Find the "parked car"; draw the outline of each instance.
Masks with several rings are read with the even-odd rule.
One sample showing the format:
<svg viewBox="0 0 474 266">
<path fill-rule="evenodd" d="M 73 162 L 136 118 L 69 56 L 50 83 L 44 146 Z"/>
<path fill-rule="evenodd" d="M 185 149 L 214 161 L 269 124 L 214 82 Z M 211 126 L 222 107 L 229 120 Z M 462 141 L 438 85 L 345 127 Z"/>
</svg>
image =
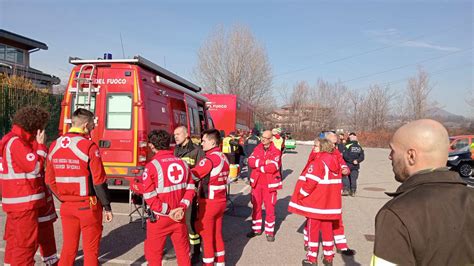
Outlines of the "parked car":
<svg viewBox="0 0 474 266">
<path fill-rule="evenodd" d="M 466 147 L 450 152 L 448 157 L 447 166 L 451 168 L 450 169 L 455 171 L 459 173 L 464 178 L 472 176 L 473 172 L 474 165 L 474 161 L 472 158 L 471 154 L 470 147 L 466 146 Z"/>
<path fill-rule="evenodd" d="M 284 143 L 285 151 L 294 150 L 296 149 L 296 140 L 292 138 L 291 133 L 287 132 L 284 135 L 285 140 Z"/>
<path fill-rule="evenodd" d="M 474 159 L 474 135 L 461 135 L 457 136 L 454 136 L 450 137 L 450 152 L 452 152 L 460 150 L 466 147 L 469 147 L 471 152 L 471 158 Z"/>
</svg>

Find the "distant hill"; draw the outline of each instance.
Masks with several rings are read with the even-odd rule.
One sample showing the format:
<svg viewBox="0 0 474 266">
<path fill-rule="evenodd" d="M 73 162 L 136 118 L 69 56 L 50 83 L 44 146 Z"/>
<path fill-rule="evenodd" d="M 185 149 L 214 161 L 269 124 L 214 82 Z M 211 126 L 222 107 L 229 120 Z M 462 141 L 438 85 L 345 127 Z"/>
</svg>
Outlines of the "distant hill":
<svg viewBox="0 0 474 266">
<path fill-rule="evenodd" d="M 461 115 L 457 115 L 438 107 L 434 107 L 434 108 L 430 110 L 429 115 L 426 117 L 430 118 L 445 122 L 462 122 L 467 121 L 469 120 L 465 117 Z"/>
</svg>

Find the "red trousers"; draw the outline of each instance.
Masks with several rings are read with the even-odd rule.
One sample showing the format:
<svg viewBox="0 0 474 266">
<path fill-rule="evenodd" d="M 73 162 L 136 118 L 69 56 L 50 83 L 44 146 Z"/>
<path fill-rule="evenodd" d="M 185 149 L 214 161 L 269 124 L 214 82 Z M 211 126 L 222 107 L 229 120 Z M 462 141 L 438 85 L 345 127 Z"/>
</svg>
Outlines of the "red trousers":
<svg viewBox="0 0 474 266">
<path fill-rule="evenodd" d="M 319 240 L 319 233 L 321 230 L 323 249 L 324 258 L 332 261 L 334 254 L 333 248 L 334 246 L 333 223 L 338 221 L 336 220 L 320 220 L 308 218 L 306 228 L 308 235 L 308 243 L 307 241 L 308 248 L 307 255 L 307 259 L 312 262 L 317 262 L 317 256 Z"/>
<path fill-rule="evenodd" d="M 61 266 L 73 266 L 77 253 L 80 237 L 82 232 L 82 247 L 84 254 L 84 265 L 91 266 L 98 265 L 98 261 L 100 242 L 103 227 L 102 224 L 102 207 L 99 202 L 94 206 L 90 206 L 88 202 L 65 202 L 61 204 L 60 212 L 63 231 L 63 247 L 61 253 L 59 264 Z"/>
<path fill-rule="evenodd" d="M 214 261 L 218 265 L 224 265 L 225 261 L 225 248 L 222 233 L 222 227 L 223 217 L 226 207 L 226 199 L 220 200 L 199 199 L 198 216 L 196 223 L 196 230 L 201 235 L 203 248 L 203 265 L 206 266 L 214 265 Z"/>
<path fill-rule="evenodd" d="M 251 196 L 251 200 L 253 208 L 252 213 L 252 230 L 257 233 L 261 233 L 262 229 L 262 206 L 264 203 L 266 212 L 265 225 L 265 234 L 274 236 L 275 214 L 275 206 L 277 198 L 277 191 L 270 191 L 267 184 L 257 184 L 256 187 L 252 188 Z"/>
<path fill-rule="evenodd" d="M 344 231 L 344 227 L 342 219 L 342 216 L 341 219 L 333 221 L 333 228 L 334 238 L 335 244 L 337 249 L 342 250 L 347 250 L 348 248 L 347 242 Z"/>
<path fill-rule="evenodd" d="M 333 221 L 333 231 L 335 244 L 337 249 L 342 250 L 347 250 L 348 248 L 347 241 L 344 232 L 344 226 L 341 217 L 341 219 Z M 306 224 L 303 231 L 304 233 L 304 246 L 307 247 L 308 245 L 308 237 L 307 224 Z"/>
<path fill-rule="evenodd" d="M 59 259 L 57 255 L 57 251 L 54 233 L 54 221 L 49 221 L 47 222 L 43 222 L 39 223 L 39 235 L 38 239 L 40 251 L 44 264 L 48 265 L 57 265 Z"/>
<path fill-rule="evenodd" d="M 167 236 L 170 236 L 176 253 L 178 266 L 187 266 L 191 265 L 189 254 L 189 245 L 188 234 L 186 224 L 183 218 L 182 222 L 176 222 L 165 216 L 157 216 L 157 220 L 154 224 L 147 220 L 147 236 L 145 242 L 145 256 L 150 266 L 162 266 L 162 258 Z"/>
<path fill-rule="evenodd" d="M 36 209 L 18 212 L 7 212 L 7 215 L 5 228 L 4 239 L 6 242 L 4 263 L 14 266 L 20 265 L 22 266 L 35 265 L 34 257 L 35 253 L 38 248 L 38 210 Z"/>
</svg>

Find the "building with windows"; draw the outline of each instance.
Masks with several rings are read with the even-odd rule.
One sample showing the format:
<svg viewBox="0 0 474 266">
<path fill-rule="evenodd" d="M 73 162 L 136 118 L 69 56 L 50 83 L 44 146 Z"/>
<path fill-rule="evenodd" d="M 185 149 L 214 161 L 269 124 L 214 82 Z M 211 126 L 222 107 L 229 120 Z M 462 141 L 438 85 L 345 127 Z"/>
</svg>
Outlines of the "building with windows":
<svg viewBox="0 0 474 266">
<path fill-rule="evenodd" d="M 46 89 L 52 89 L 52 86 L 60 83 L 60 79 L 52 75 L 43 72 L 37 69 L 30 67 L 30 56 L 31 54 L 40 50 L 47 50 L 48 46 L 44 43 L 19 35 L 15 33 L 0 29 L 0 73 L 10 75 L 12 74 L 25 77 L 29 79 L 34 83 L 36 87 Z"/>
</svg>

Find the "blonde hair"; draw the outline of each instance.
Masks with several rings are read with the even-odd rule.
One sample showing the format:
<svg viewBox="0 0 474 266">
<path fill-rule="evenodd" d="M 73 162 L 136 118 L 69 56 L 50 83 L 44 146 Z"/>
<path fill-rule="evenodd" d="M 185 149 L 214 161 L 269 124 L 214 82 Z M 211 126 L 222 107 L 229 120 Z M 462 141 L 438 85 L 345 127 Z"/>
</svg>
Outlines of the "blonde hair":
<svg viewBox="0 0 474 266">
<path fill-rule="evenodd" d="M 332 153 L 334 150 L 334 145 L 330 140 L 326 139 L 319 139 L 320 146 L 320 150 L 321 152 L 325 152 Z"/>
</svg>

